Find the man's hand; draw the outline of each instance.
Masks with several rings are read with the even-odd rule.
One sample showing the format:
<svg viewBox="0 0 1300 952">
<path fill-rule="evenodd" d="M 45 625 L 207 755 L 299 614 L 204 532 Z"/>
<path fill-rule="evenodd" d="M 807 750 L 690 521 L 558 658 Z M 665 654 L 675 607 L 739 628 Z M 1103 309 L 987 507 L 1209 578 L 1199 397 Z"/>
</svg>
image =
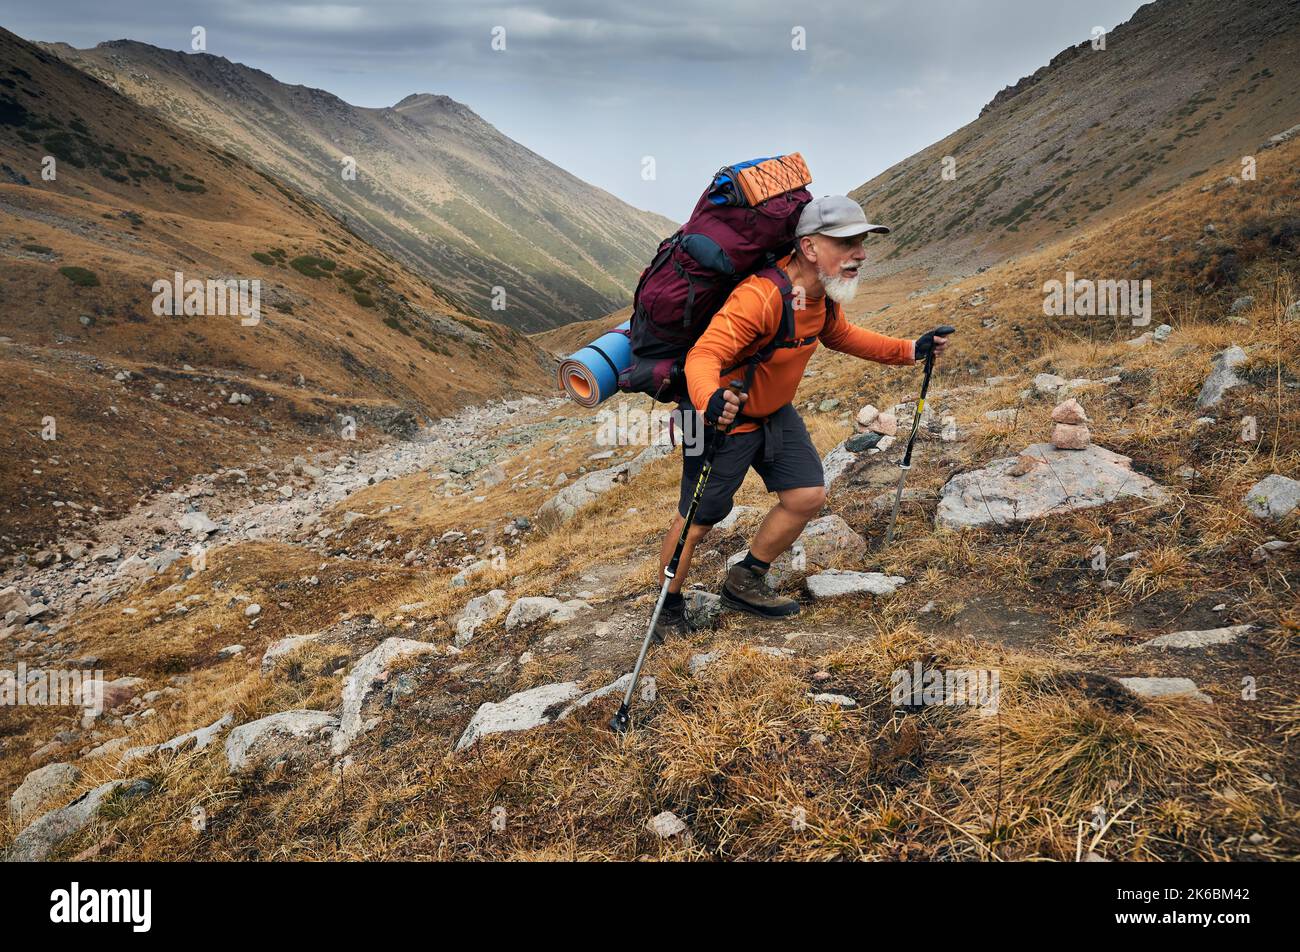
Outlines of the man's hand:
<svg viewBox="0 0 1300 952">
<path fill-rule="evenodd" d="M 914 359 L 918 361 L 924 360 L 931 351 L 937 356 L 942 353 L 947 344 L 947 336 L 937 336 L 937 330 L 931 330 L 917 339 L 914 346 Z M 947 331 L 952 328 L 942 328 Z"/>
<path fill-rule="evenodd" d="M 738 394 L 729 388 L 718 388 L 711 397 L 705 410 L 704 417 L 706 422 L 725 427 L 731 424 L 740 410 L 742 405 L 748 398 L 748 393 Z"/>
</svg>

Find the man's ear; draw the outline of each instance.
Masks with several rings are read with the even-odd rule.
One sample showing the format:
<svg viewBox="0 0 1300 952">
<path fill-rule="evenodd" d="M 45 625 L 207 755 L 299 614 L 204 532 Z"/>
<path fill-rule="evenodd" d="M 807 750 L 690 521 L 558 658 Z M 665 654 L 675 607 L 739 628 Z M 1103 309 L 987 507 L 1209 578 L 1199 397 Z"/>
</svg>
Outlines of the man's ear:
<svg viewBox="0 0 1300 952">
<path fill-rule="evenodd" d="M 797 239 L 799 251 L 804 259 L 815 264 L 817 258 L 816 247 L 814 236 L 806 235 Z"/>
</svg>

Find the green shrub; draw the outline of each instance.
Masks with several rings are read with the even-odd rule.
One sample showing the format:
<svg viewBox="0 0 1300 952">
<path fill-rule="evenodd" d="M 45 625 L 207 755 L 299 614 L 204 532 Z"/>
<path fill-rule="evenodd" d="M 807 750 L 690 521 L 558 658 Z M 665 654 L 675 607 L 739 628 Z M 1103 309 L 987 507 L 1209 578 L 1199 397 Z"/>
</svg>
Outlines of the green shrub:
<svg viewBox="0 0 1300 952">
<path fill-rule="evenodd" d="M 76 142 L 70 133 L 60 131 L 46 136 L 43 142 L 45 149 L 59 161 L 68 163 L 78 168 L 84 168 L 85 164 L 77 148 Z"/>
<path fill-rule="evenodd" d="M 364 291 L 356 291 L 353 296 L 355 300 L 361 307 L 372 308 L 376 305 L 371 295 Z"/>
<path fill-rule="evenodd" d="M 333 261 L 313 255 L 301 255 L 289 261 L 290 266 L 304 275 L 313 278 L 326 277 L 328 272 L 333 271 L 336 266 Z"/>
<path fill-rule="evenodd" d="M 52 249 L 47 246 L 36 244 L 25 244 L 21 247 L 27 251 L 42 254 L 48 254 L 52 253 Z"/>
<path fill-rule="evenodd" d="M 60 267 L 59 272 L 69 279 L 75 285 L 81 287 L 89 287 L 98 286 L 100 282 L 94 272 L 87 269 L 75 266 Z"/>
<path fill-rule="evenodd" d="M 276 264 L 276 259 L 265 252 L 256 251 L 251 253 L 251 256 L 260 263 L 272 266 Z"/>
</svg>

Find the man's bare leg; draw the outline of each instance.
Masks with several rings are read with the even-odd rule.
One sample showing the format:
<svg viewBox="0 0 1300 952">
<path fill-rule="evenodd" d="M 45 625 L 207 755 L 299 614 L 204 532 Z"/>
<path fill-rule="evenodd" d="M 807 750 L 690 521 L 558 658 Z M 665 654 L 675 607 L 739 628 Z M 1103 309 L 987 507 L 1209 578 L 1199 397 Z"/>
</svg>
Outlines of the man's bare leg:
<svg viewBox="0 0 1300 952">
<path fill-rule="evenodd" d="M 694 547 L 711 530 L 712 526 L 694 524 L 688 533 L 675 577 L 670 581 L 669 592 L 676 593 L 681 591 L 689 569 Z M 661 573 L 659 577 L 662 581 L 662 569 L 667 567 L 680 537 L 685 520 L 681 515 L 677 514 L 661 546 Z"/>
<path fill-rule="evenodd" d="M 826 494 L 823 487 L 815 486 L 778 491 L 778 502 L 765 517 L 748 549 L 755 559 L 770 563 L 790 547 L 801 533 L 809 521 L 816 516 L 825 502 Z"/>
</svg>

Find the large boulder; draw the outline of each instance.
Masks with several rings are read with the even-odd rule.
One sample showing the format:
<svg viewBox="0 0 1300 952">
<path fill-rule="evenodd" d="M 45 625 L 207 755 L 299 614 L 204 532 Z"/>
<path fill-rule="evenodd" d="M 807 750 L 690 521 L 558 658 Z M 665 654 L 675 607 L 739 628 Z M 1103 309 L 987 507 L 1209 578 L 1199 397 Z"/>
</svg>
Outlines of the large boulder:
<svg viewBox="0 0 1300 952">
<path fill-rule="evenodd" d="M 692 589 L 684 593 L 684 610 L 689 627 L 693 630 L 701 630 L 711 628 L 715 625 L 722 611 L 721 599 L 719 595 L 699 589 Z"/>
<path fill-rule="evenodd" d="M 556 524 L 569 521 L 583 508 L 614 487 L 635 477 L 645 465 L 671 453 L 673 448 L 668 443 L 657 443 L 648 447 L 632 460 L 601 470 L 588 473 L 563 488 L 556 496 L 542 504 L 537 511 L 539 522 Z"/>
<path fill-rule="evenodd" d="M 234 723 L 234 713 L 228 713 L 214 723 L 180 735 L 168 741 L 155 745 L 129 748 L 122 753 L 121 763 L 125 764 L 137 759 L 144 758 L 156 753 L 183 753 L 205 749 L 218 737 Z"/>
<path fill-rule="evenodd" d="M 824 477 L 824 487 L 829 492 L 832 488 L 857 460 L 857 454 L 848 449 L 845 442 L 841 442 L 832 449 L 822 460 L 822 465 Z"/>
<path fill-rule="evenodd" d="M 135 677 L 121 677 L 111 681 L 91 680 L 83 683 L 79 692 L 74 693 L 73 703 L 80 705 L 95 714 L 113 710 L 130 701 L 145 687 L 147 682 L 143 679 Z"/>
<path fill-rule="evenodd" d="M 65 796 L 80 780 L 82 771 L 74 765 L 67 763 L 51 763 L 29 773 L 10 797 L 9 806 L 9 816 L 18 827 L 24 826 L 39 813 L 39 808 L 48 801 Z"/>
<path fill-rule="evenodd" d="M 1243 349 L 1236 344 L 1218 353 L 1212 360 L 1212 371 L 1204 382 L 1196 403 L 1197 408 L 1203 410 L 1218 404 L 1228 389 L 1242 385 L 1244 381 L 1236 375 L 1234 368 L 1246 362 L 1247 356 Z"/>
<path fill-rule="evenodd" d="M 456 628 L 455 643 L 458 647 L 463 647 L 469 643 L 482 625 L 496 618 L 506 607 L 508 603 L 504 589 L 494 589 L 483 595 L 470 599 L 454 624 Z"/>
<path fill-rule="evenodd" d="M 576 682 L 545 685 L 514 694 L 499 703 L 486 702 L 477 710 L 456 744 L 455 750 L 467 748 L 482 737 L 496 733 L 531 729 L 555 721 L 582 692 Z"/>
<path fill-rule="evenodd" d="M 11 612 L 16 612 L 21 617 L 25 618 L 28 610 L 29 604 L 13 585 L 0 589 L 0 620 Z"/>
<path fill-rule="evenodd" d="M 292 636 L 277 640 L 267 647 L 261 659 L 261 670 L 264 675 L 273 670 L 280 659 L 291 654 L 297 650 L 318 640 L 324 635 L 321 631 L 315 634 Z"/>
<path fill-rule="evenodd" d="M 730 532 L 740 521 L 760 512 L 759 508 L 740 505 L 733 507 L 727 515 L 712 526 L 714 531 Z"/>
<path fill-rule="evenodd" d="M 365 718 L 366 707 L 379 694 L 389 678 L 389 668 L 399 659 L 437 651 L 436 645 L 400 638 L 389 638 L 358 660 L 344 683 L 342 708 L 339 728 L 333 739 L 333 751 L 340 755 L 362 734 L 375 726 L 377 718 Z"/>
<path fill-rule="evenodd" d="M 1212 629 L 1177 631 L 1161 635 L 1137 645 L 1135 650 L 1154 648 L 1166 648 L 1197 649 L 1228 644 L 1238 640 L 1254 627 L 1251 623 Z"/>
<path fill-rule="evenodd" d="M 598 699 L 626 692 L 632 676 L 631 671 L 612 682 L 589 692 L 582 692 L 576 681 L 545 685 L 514 694 L 501 703 L 487 702 L 480 706 L 457 742 L 455 749 L 460 750 L 470 746 L 482 737 L 496 733 L 526 730 L 561 720 Z M 644 700 L 653 697 L 655 692 L 654 678 L 643 678 L 641 694 Z"/>
<path fill-rule="evenodd" d="M 235 727 L 226 739 L 225 752 L 230 774 L 247 773 L 259 767 L 288 763 L 302 767 L 329 755 L 330 743 L 339 726 L 339 719 L 326 712 L 310 710 L 289 710 Z"/>
<path fill-rule="evenodd" d="M 5 862 L 34 862 L 47 860 L 62 840 L 80 831 L 90 824 L 105 801 L 111 797 L 124 801 L 146 795 L 154 786 L 147 780 L 112 780 L 87 792 L 63 808 L 44 814 L 19 833 L 3 856 Z"/>
<path fill-rule="evenodd" d="M 805 581 L 811 595 L 817 599 L 864 593 L 879 596 L 893 594 L 899 585 L 905 584 L 906 579 L 900 576 L 891 576 L 876 572 L 864 572 L 829 569 L 810 576 Z"/>
<path fill-rule="evenodd" d="M 1131 470 L 1131 459 L 1093 444 L 1082 450 L 1058 450 L 1050 444 L 1033 444 L 1018 456 L 996 460 L 983 468 L 956 475 L 943 488 L 936 515 L 936 528 L 952 529 L 1023 522 L 1073 510 L 1098 506 L 1127 497 L 1163 502 L 1168 498 L 1164 490 L 1150 479 Z"/>
<path fill-rule="evenodd" d="M 550 624 L 566 622 L 571 620 L 581 611 L 590 609 L 590 605 L 582 599 L 572 599 L 562 602 L 555 598 L 543 596 L 526 596 L 515 601 L 508 613 L 505 624 L 508 631 L 544 620 Z"/>
<path fill-rule="evenodd" d="M 202 539 L 219 529 L 219 525 L 208 517 L 204 512 L 195 510 L 183 513 L 176 521 L 181 530 Z"/>
<path fill-rule="evenodd" d="M 1193 679 L 1178 677 L 1126 677 L 1117 679 L 1122 686 L 1132 693 L 1142 697 L 1155 698 L 1184 697 L 1212 704 L 1212 699 L 1200 691 Z"/>
<path fill-rule="evenodd" d="M 866 552 L 867 542 L 842 517 L 833 514 L 810 521 L 793 545 L 774 560 L 764 578 L 768 587 L 775 589 L 793 573 L 813 572 L 831 567 L 834 562 L 859 560 Z M 728 568 L 742 560 L 747 550 L 743 550 L 732 555 L 727 561 Z"/>
</svg>

